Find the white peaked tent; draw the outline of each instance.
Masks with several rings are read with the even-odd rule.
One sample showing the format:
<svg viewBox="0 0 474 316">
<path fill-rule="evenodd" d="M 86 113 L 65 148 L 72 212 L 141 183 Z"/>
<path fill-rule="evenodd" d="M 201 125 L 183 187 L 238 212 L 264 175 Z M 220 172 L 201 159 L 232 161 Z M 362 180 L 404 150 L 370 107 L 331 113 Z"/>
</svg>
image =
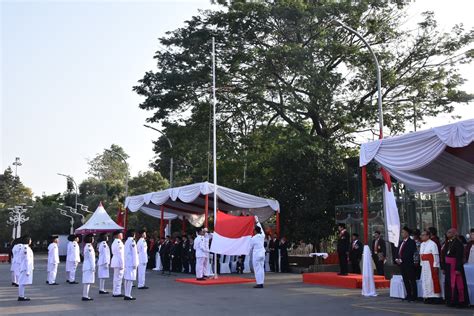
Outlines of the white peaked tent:
<svg viewBox="0 0 474 316">
<path fill-rule="evenodd" d="M 82 234 L 82 235 L 86 234 L 107 232 L 111 232 L 116 230 L 120 230 L 124 229 L 111 219 L 101 203 L 100 203 L 96 210 L 86 223 L 80 227 L 75 230 L 75 234 Z"/>
</svg>

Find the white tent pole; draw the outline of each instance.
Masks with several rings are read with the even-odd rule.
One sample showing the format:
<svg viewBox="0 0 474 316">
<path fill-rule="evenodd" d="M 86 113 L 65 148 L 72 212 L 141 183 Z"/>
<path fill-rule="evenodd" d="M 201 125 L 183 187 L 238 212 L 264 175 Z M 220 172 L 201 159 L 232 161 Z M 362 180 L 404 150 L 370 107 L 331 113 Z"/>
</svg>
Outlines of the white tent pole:
<svg viewBox="0 0 474 316">
<path fill-rule="evenodd" d="M 213 84 L 212 88 L 213 98 L 213 170 L 214 192 L 214 232 L 215 230 L 217 214 L 217 178 L 216 155 L 216 98 L 216 84 L 215 61 L 215 39 L 216 38 L 212 37 L 212 76 Z M 217 271 L 217 254 L 214 254 L 214 273 L 216 279 L 218 274 Z"/>
</svg>

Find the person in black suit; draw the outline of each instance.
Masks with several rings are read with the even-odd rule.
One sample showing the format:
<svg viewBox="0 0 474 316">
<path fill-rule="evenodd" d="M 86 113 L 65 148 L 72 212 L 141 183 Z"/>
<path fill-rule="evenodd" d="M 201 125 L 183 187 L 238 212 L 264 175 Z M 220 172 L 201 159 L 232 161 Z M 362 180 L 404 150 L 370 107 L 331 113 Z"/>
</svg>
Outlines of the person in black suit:
<svg viewBox="0 0 474 316">
<path fill-rule="evenodd" d="M 171 244 L 171 248 L 170 252 L 171 256 L 171 263 L 172 265 L 171 270 L 174 272 L 182 272 L 181 253 L 181 247 L 182 249 L 181 243 L 181 239 L 180 237 L 176 237 L 174 243 Z"/>
<path fill-rule="evenodd" d="M 376 275 L 384 275 L 384 265 L 386 257 L 386 244 L 384 240 L 381 235 L 380 231 L 375 231 L 373 235 L 372 247 L 371 248 L 372 253 L 372 257 L 376 267 Z"/>
<path fill-rule="evenodd" d="M 349 259 L 351 263 L 352 271 L 353 273 L 357 274 L 361 274 L 360 266 L 360 262 L 362 258 L 363 247 L 362 243 L 359 240 L 359 236 L 357 233 L 353 233 L 352 236 L 352 241 L 351 248 L 349 254 Z"/>
<path fill-rule="evenodd" d="M 189 241 L 186 235 L 183 235 L 182 237 L 181 250 L 181 255 L 182 271 L 185 273 L 189 273 L 190 269 L 189 258 L 189 251 L 190 246 Z"/>
<path fill-rule="evenodd" d="M 396 264 L 399 265 L 403 280 L 407 295 L 405 300 L 410 301 L 415 301 L 418 297 L 417 293 L 416 274 L 416 270 L 414 262 L 414 256 L 417 249 L 415 241 L 410 238 L 410 234 L 412 233 L 411 229 L 405 226 L 402 230 L 401 236 L 403 240 L 399 243 L 397 260 L 395 259 Z"/>
<path fill-rule="evenodd" d="M 339 271 L 338 275 L 348 275 L 348 259 L 350 248 L 350 243 L 351 245 L 349 233 L 347 232 L 346 227 L 344 223 L 339 223 L 338 226 L 338 231 L 339 233 L 337 243 L 337 249 L 339 261 L 340 269 L 340 273 Z"/>
<path fill-rule="evenodd" d="M 289 271 L 288 251 L 288 245 L 285 237 L 281 238 L 279 247 L 280 251 L 281 261 L 281 272 L 284 273 L 288 273 Z"/>
<path fill-rule="evenodd" d="M 270 240 L 269 245 L 269 249 L 270 255 L 269 260 L 270 270 L 273 272 L 279 272 L 279 241 L 276 234 L 274 234 L 272 239 Z"/>
<path fill-rule="evenodd" d="M 169 274 L 171 272 L 170 267 L 170 257 L 171 247 L 170 236 L 166 236 L 166 238 L 160 249 L 160 255 L 162 266 L 163 267 L 162 274 L 164 274 L 167 270 Z"/>
</svg>

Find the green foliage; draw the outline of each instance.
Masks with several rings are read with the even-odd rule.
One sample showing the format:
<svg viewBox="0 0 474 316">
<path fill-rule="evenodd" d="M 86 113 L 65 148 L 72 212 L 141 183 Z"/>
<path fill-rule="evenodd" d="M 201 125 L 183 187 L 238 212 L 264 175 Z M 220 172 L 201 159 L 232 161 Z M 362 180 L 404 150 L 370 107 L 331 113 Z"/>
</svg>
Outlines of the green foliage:
<svg viewBox="0 0 474 316">
<path fill-rule="evenodd" d="M 88 174 L 102 181 L 115 182 L 123 184 L 126 178 L 129 174 L 128 165 L 127 166 L 120 156 L 126 160 L 129 156 L 125 152 L 123 148 L 113 143 L 109 149 L 104 149 L 103 153 L 96 155 L 93 159 L 88 162 L 89 166 Z"/>
</svg>

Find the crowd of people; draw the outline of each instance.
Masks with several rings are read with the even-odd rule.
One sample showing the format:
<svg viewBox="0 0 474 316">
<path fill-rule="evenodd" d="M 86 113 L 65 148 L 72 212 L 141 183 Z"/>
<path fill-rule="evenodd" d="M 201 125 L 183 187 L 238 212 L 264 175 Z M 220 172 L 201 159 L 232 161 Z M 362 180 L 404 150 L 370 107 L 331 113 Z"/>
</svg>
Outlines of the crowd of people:
<svg viewBox="0 0 474 316">
<path fill-rule="evenodd" d="M 471 229 L 469 242 L 453 228 L 448 230 L 442 243 L 437 235 L 437 228 L 431 227 L 422 231 L 404 227 L 401 231 L 401 240 L 397 246 L 393 248 L 392 255 L 394 262 L 399 268 L 403 281 L 406 294 L 405 300 L 411 302 L 417 301 L 420 296 L 426 304 L 437 304 L 445 302 L 448 306 L 457 307 L 469 307 L 469 300 L 464 267 L 465 263 L 474 264 L 474 229 Z M 363 252 L 363 245 L 359 240 L 359 236 L 355 233 L 350 237 L 345 225 L 341 222 L 338 226 L 338 236 L 337 247 L 340 269 L 339 275 L 348 275 L 350 263 L 352 273 L 361 274 L 360 266 Z M 384 266 L 387 260 L 387 248 L 380 232 L 376 231 L 373 235 L 371 250 L 376 275 L 385 275 Z M 423 293 L 418 293 L 417 280 L 421 280 Z M 442 293 L 442 287 L 444 287 L 444 299 Z"/>
<path fill-rule="evenodd" d="M 99 280 L 99 294 L 109 294 L 105 285 L 106 280 L 110 278 L 110 267 L 113 271 L 112 297 L 121 297 L 129 302 L 137 299 L 132 294 L 133 283 L 137 280 L 137 289 L 142 290 L 149 289 L 145 284 L 146 269 L 161 270 L 162 274 L 174 272 L 196 274 L 196 280 L 203 281 L 210 277 L 210 245 L 212 241 L 212 234 L 208 232 L 207 228 L 198 229 L 196 236 L 188 236 L 176 237 L 173 241 L 169 235 L 156 243 L 154 238 L 147 238 L 146 230 L 127 230 L 125 242 L 122 231 L 114 231 L 113 236 L 113 241 L 109 247 L 109 236 L 102 232 L 95 241 L 96 236 L 92 234 L 85 235 L 83 239 L 82 260 L 81 257 L 80 236 L 72 234 L 68 238 L 67 251 L 65 269 L 66 273 L 66 283 L 71 284 L 79 284 L 76 280 L 76 272 L 79 265 L 82 261 L 82 281 L 83 286 L 82 301 L 93 301 L 89 294 L 91 285 L 95 283 L 96 273 Z M 12 242 L 11 249 L 11 270 L 12 286 L 17 286 L 19 290 L 18 301 L 28 301 L 31 299 L 25 295 L 25 286 L 33 284 L 34 256 L 31 246 L 32 240 L 30 236 L 24 236 Z M 266 247 L 264 231 L 256 216 L 256 224 L 250 247 L 253 268 L 256 280 L 255 288 L 263 288 L 264 284 Z M 60 263 L 58 241 L 58 236 L 53 235 L 49 237 L 46 284 L 53 286 L 59 285 L 57 281 L 58 268 Z M 241 255 L 237 261 L 238 271 L 243 272 L 244 259 Z"/>
</svg>

